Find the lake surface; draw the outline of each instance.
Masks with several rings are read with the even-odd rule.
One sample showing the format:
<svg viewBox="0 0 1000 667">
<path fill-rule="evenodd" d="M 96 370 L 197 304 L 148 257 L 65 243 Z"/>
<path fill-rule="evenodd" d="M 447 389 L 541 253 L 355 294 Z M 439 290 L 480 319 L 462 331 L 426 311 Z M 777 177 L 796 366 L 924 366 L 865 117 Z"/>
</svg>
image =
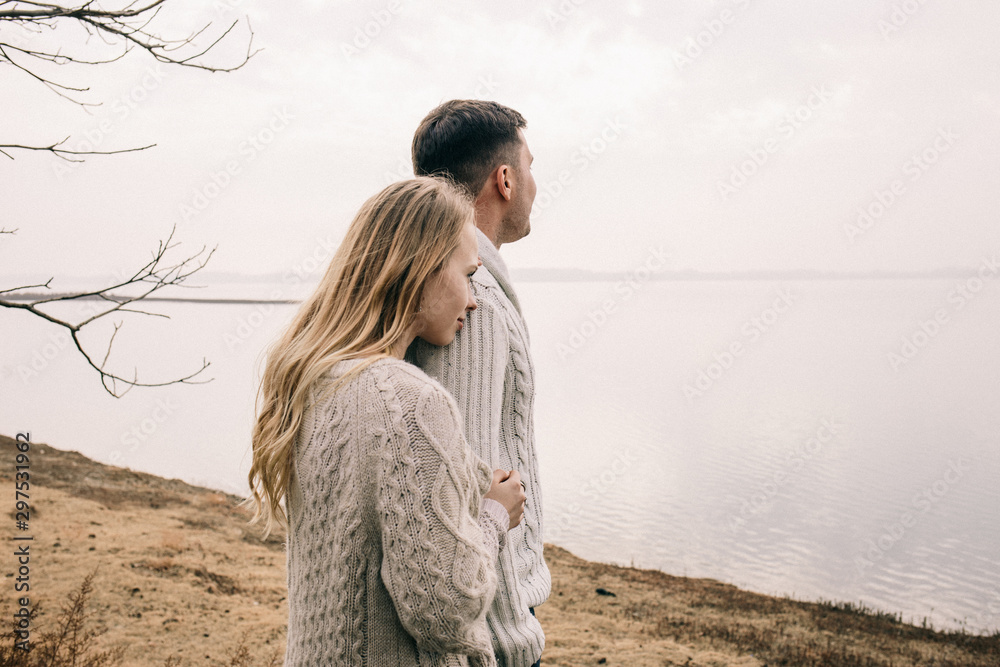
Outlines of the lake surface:
<svg viewBox="0 0 1000 667">
<path fill-rule="evenodd" d="M 673 574 L 714 578 L 757 591 L 805 598 L 860 602 L 936 626 L 982 632 L 1000 629 L 1000 349 L 1000 290 L 994 281 L 967 284 L 959 279 L 845 281 L 644 281 L 613 283 L 523 283 L 519 286 L 537 368 L 536 427 L 543 479 L 547 539 L 589 559 L 658 568 Z M 94 459 L 244 494 L 257 365 L 267 344 L 294 313 L 294 305 L 160 302 L 154 308 L 172 319 L 127 320 L 115 343 L 111 362 L 151 380 L 186 374 L 208 359 L 210 384 L 135 390 L 119 400 L 105 395 L 95 374 L 54 328 L 19 312 L 2 317 L 0 433 L 31 430 L 33 440 L 80 451 Z M 289 297 L 281 287 L 215 286 L 211 296 Z M 91 340 L 102 357 L 108 332 L 93 331 Z"/>
</svg>

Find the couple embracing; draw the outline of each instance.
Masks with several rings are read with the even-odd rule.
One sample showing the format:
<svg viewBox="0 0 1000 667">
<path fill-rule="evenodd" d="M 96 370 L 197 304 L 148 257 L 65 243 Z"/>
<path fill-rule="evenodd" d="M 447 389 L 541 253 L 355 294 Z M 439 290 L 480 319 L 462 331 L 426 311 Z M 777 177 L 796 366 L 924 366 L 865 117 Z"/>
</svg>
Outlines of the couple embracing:
<svg viewBox="0 0 1000 667">
<path fill-rule="evenodd" d="M 254 520 L 267 530 L 287 525 L 289 612 L 286 665 L 496 665 L 528 667 L 539 662 L 545 638 L 533 610 L 548 598 L 551 579 L 542 555 L 541 502 L 533 427 L 533 371 L 525 323 L 499 248 L 527 235 L 535 189 L 522 115 L 495 102 L 455 100 L 435 108 L 418 127 L 412 144 L 415 179 L 394 183 L 367 201 L 357 214 L 319 285 L 270 351 L 259 394 L 250 479 Z"/>
</svg>

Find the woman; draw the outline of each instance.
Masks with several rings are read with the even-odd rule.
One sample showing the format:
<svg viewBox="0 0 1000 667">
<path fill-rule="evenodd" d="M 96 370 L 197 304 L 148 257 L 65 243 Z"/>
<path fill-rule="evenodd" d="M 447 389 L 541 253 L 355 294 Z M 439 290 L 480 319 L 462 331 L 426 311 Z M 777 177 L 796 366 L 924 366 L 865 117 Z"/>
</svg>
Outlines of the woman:
<svg viewBox="0 0 1000 667">
<path fill-rule="evenodd" d="M 472 205 L 453 185 L 435 178 L 419 178 L 391 185 L 365 203 L 353 221 L 320 284 L 270 353 L 260 389 L 250 480 L 256 521 L 268 532 L 277 524 L 287 523 L 289 610 L 286 665 L 495 665 L 484 617 L 496 587 L 495 562 L 506 531 L 520 523 L 524 497 L 517 472 L 491 471 L 466 447 L 455 402 L 439 384 L 401 358 L 416 336 L 438 346 L 450 343 L 475 305 L 468 281 L 479 265 Z"/>
</svg>

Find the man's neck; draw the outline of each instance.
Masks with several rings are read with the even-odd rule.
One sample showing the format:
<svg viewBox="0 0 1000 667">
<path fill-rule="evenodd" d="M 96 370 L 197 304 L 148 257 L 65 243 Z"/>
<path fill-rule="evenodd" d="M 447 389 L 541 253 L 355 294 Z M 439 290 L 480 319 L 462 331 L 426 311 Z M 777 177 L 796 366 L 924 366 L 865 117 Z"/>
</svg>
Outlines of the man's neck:
<svg viewBox="0 0 1000 667">
<path fill-rule="evenodd" d="M 478 228 L 492 243 L 495 248 L 499 250 L 501 243 L 499 237 L 501 218 L 489 207 L 477 203 L 475 211 L 475 223 Z"/>
<path fill-rule="evenodd" d="M 489 240 L 496 249 L 499 250 L 502 244 L 498 242 L 497 238 L 494 233 L 491 233 L 491 231 L 480 227 L 480 229 Z"/>
</svg>

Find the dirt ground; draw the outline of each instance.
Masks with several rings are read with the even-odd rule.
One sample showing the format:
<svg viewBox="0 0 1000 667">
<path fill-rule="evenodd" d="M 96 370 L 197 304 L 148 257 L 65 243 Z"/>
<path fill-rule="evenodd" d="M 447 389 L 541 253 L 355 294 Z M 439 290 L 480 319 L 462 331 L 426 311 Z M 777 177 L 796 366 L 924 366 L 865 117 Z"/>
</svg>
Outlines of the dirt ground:
<svg viewBox="0 0 1000 667">
<path fill-rule="evenodd" d="M 124 646 L 126 666 L 282 664 L 287 612 L 284 545 L 281 535 L 263 543 L 246 524 L 246 514 L 237 508 L 238 497 L 97 463 L 75 453 L 32 442 L 30 450 L 30 520 L 28 530 L 16 530 L 14 502 L 9 500 L 8 535 L 33 538 L 7 544 L 30 544 L 30 600 L 42 607 L 32 626 L 35 633 L 54 624 L 67 596 L 92 572 L 94 589 L 88 604 L 88 627 L 101 631 L 99 647 Z M 714 666 L 815 665 L 846 666 L 1000 666 L 1000 638 L 937 632 L 900 623 L 889 615 L 861 613 L 854 609 L 774 598 L 747 592 L 715 581 L 676 577 L 657 572 L 586 562 L 555 546 L 546 545 L 546 557 L 554 576 L 551 600 L 536 610 L 547 635 L 544 665 Z M 0 481 L 8 490 L 2 496 L 14 499 L 15 441 L 0 435 Z M 0 556 L 8 581 L 0 593 L 0 607 L 8 620 L 17 607 L 14 585 L 17 557 Z"/>
</svg>

